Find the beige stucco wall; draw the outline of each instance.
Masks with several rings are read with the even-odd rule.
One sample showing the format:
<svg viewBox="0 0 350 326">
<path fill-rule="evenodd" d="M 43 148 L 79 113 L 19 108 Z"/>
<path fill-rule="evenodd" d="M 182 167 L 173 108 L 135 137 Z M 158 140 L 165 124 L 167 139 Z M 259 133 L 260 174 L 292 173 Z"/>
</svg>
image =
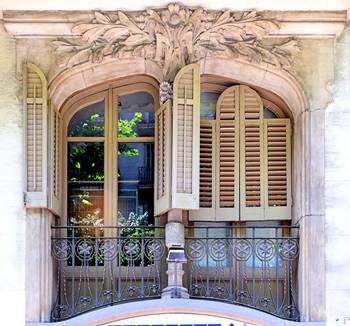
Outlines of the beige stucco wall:
<svg viewBox="0 0 350 326">
<path fill-rule="evenodd" d="M 325 136 L 326 148 L 326 174 L 325 178 L 326 192 L 325 200 L 326 208 L 326 284 L 327 320 L 332 324 L 345 325 L 350 324 L 350 213 L 350 92 L 350 29 L 348 28 L 336 44 L 335 63 L 334 102 L 327 108 L 325 123 L 326 132 Z M 347 318 L 347 324 L 343 321 Z"/>
<path fill-rule="evenodd" d="M 16 78 L 16 50 L 15 41 L 10 39 L 4 31 L 0 24 L 0 325 L 22 325 L 25 319 L 24 315 L 25 305 L 25 215 L 23 207 L 23 164 L 24 160 L 21 91 L 20 83 Z"/>
</svg>

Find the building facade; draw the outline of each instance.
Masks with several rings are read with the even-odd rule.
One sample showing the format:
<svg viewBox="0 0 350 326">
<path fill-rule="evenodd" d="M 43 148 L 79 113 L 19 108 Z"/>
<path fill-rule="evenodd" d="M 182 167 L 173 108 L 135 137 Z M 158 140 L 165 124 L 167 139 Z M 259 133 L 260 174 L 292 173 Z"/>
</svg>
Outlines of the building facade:
<svg viewBox="0 0 350 326">
<path fill-rule="evenodd" d="M 60 325 L 200 324 L 269 325 L 309 324 L 345 325 L 350 322 L 350 255 L 347 249 L 350 242 L 348 209 L 350 202 L 347 186 L 350 180 L 347 144 L 350 116 L 348 106 L 350 85 L 348 11 L 347 2 L 296 4 L 217 4 L 204 2 L 196 4 L 160 3 L 143 5 L 89 4 L 4 4 L 0 32 L 0 107 L 1 157 L 0 162 L 1 222 L 0 241 L 1 267 L 0 298 L 1 320 L 7 325 L 50 323 Z"/>
</svg>

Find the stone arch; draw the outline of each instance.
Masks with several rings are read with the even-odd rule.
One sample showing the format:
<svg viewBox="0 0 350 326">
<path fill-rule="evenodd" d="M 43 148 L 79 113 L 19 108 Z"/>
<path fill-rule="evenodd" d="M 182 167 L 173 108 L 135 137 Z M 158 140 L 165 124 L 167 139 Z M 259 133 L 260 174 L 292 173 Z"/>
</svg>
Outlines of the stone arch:
<svg viewBox="0 0 350 326">
<path fill-rule="evenodd" d="M 298 80 L 289 73 L 283 70 L 279 70 L 266 65 L 259 65 L 250 63 L 237 59 L 236 60 L 210 57 L 200 62 L 202 74 L 215 75 L 231 79 L 241 83 L 268 90 L 277 95 L 285 102 L 291 111 L 294 118 L 304 111 L 308 108 L 308 102 L 304 92 Z M 55 76 L 50 83 L 49 88 L 49 95 L 54 105 L 58 108 L 71 96 L 78 92 L 95 85 L 108 82 L 115 79 L 135 75 L 147 75 L 153 78 L 159 82 L 163 80 L 161 68 L 153 61 L 141 58 L 129 59 L 123 59 L 107 58 L 102 63 L 96 64 L 88 62 L 63 71 Z"/>
</svg>

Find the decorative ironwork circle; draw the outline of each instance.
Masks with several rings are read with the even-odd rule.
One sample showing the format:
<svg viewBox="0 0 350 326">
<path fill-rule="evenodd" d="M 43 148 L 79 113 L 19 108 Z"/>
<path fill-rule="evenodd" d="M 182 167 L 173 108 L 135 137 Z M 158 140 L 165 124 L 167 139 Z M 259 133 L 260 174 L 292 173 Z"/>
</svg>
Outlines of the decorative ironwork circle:
<svg viewBox="0 0 350 326">
<path fill-rule="evenodd" d="M 236 240 L 233 244 L 233 250 L 232 252 L 235 259 L 241 261 L 245 261 L 249 259 L 252 253 L 252 246 L 250 242 L 248 240 L 244 239 L 238 239 L 240 240 Z"/>
<path fill-rule="evenodd" d="M 118 253 L 118 245 L 116 241 L 116 240 L 107 239 L 105 240 L 104 240 L 100 243 L 99 254 L 103 260 L 104 260 L 108 261 L 113 260 L 117 257 Z"/>
<path fill-rule="evenodd" d="M 258 258 L 262 261 L 267 261 L 272 259 L 275 255 L 275 246 L 273 241 L 269 239 L 262 239 L 258 241 L 256 245 L 256 254 Z"/>
<path fill-rule="evenodd" d="M 146 241 L 145 248 L 145 253 L 147 258 L 151 260 L 159 260 L 163 257 L 165 249 L 162 241 L 158 239 L 150 239 Z"/>
<path fill-rule="evenodd" d="M 186 247 L 186 252 L 188 259 L 193 261 L 200 260 L 205 256 L 205 245 L 203 241 L 195 239 L 196 240 L 189 240 Z"/>
<path fill-rule="evenodd" d="M 215 260 L 219 260 L 217 261 L 223 260 L 227 257 L 228 245 L 226 241 L 221 239 L 216 239 L 209 242 L 209 256 Z"/>
<path fill-rule="evenodd" d="M 279 245 L 279 252 L 282 259 L 287 260 L 292 260 L 298 257 L 299 249 L 298 243 L 296 239 L 285 239 L 287 240 L 283 240 Z"/>
<path fill-rule="evenodd" d="M 54 240 L 53 243 L 52 247 L 53 255 L 54 256 L 56 260 L 66 260 L 71 257 L 71 244 L 68 240 L 62 239 L 57 239 L 59 240 Z"/>
<path fill-rule="evenodd" d="M 137 239 L 128 239 L 124 241 L 123 242 L 121 246 L 121 254 L 125 259 L 129 261 L 133 261 L 139 258 L 141 254 L 141 250 L 140 241 Z"/>
<path fill-rule="evenodd" d="M 95 252 L 94 248 L 94 244 L 93 240 L 87 238 L 83 238 L 78 240 L 75 247 L 76 255 L 79 260 L 86 261 L 91 260 L 93 257 Z"/>
</svg>

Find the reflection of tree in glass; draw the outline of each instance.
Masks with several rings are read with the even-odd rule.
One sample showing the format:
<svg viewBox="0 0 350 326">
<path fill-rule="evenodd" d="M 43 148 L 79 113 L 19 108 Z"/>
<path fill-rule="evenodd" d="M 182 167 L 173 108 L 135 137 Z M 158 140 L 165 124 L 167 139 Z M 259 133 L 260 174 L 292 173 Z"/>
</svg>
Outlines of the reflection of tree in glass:
<svg viewBox="0 0 350 326">
<path fill-rule="evenodd" d="M 104 153 L 103 148 L 103 143 L 80 143 L 70 144 L 69 157 L 69 181 L 103 181 L 104 179 L 103 169 L 104 165 L 104 161 L 103 157 Z"/>
<path fill-rule="evenodd" d="M 69 181 L 76 181 L 81 180 L 88 181 L 104 181 L 103 170 L 103 145 L 94 143 L 77 143 L 70 147 L 69 158 Z M 80 121 L 71 132 L 71 136 L 77 136 L 81 137 L 88 136 L 92 137 L 103 135 L 103 126 L 96 123 L 97 121 L 101 120 L 100 115 L 96 113 L 91 115 L 88 119 Z M 118 119 L 118 137 L 123 138 L 138 137 L 137 126 L 142 120 L 142 112 L 135 112 L 133 119 Z M 122 142 L 118 147 L 118 155 L 137 156 L 139 153 L 138 149 L 133 148 Z"/>
<path fill-rule="evenodd" d="M 70 136 L 77 137 L 92 137 L 103 136 L 104 132 L 103 119 L 100 114 L 96 113 L 91 115 L 90 116 L 90 117 L 86 119 L 79 121 L 69 133 Z"/>
<path fill-rule="evenodd" d="M 120 138 L 124 138 L 124 137 L 128 138 L 137 137 L 138 135 L 137 130 L 137 126 L 142 120 L 142 113 L 140 112 L 135 112 L 134 116 L 131 120 L 125 119 L 119 119 L 118 122 L 118 137 Z M 132 148 L 130 148 L 127 144 L 123 143 L 121 143 L 118 147 L 118 154 L 121 155 L 132 156 L 136 156 L 140 153 L 138 153 L 138 149 Z"/>
</svg>

